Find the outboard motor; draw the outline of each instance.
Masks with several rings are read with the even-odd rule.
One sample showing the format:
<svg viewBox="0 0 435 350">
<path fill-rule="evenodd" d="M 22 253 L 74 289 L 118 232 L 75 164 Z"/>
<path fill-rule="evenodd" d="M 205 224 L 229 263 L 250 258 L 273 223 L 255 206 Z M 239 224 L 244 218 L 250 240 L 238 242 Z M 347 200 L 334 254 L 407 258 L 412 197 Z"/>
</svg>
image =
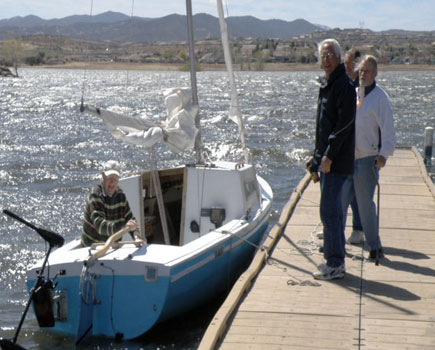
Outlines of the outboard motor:
<svg viewBox="0 0 435 350">
<path fill-rule="evenodd" d="M 64 242 L 64 238 L 58 234 L 42 228 L 37 227 L 16 215 L 8 210 L 4 209 L 3 213 L 21 222 L 35 230 L 49 245 L 44 261 L 40 270 L 39 270 L 35 284 L 30 292 L 30 296 L 23 313 L 13 340 L 11 340 L 0 338 L 0 346 L 2 350 L 26 350 L 16 343 L 20 331 L 26 315 L 30 306 L 33 301 L 36 316 L 40 327 L 54 327 L 53 300 L 52 292 L 54 288 L 53 281 L 49 279 L 45 279 L 43 275 L 46 264 L 51 251 L 55 247 L 61 247 Z"/>
<path fill-rule="evenodd" d="M 33 299 L 33 304 L 35 313 L 38 323 L 40 327 L 54 327 L 55 323 L 53 309 L 53 290 L 54 288 L 52 280 L 41 280 L 41 284 L 36 288 Z"/>
</svg>

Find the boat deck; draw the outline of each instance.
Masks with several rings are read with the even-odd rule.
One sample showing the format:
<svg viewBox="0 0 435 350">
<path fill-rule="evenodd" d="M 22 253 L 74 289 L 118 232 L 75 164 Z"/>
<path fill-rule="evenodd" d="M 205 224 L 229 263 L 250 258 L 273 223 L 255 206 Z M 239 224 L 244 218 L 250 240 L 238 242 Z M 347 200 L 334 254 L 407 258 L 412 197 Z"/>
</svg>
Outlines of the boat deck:
<svg viewBox="0 0 435 350">
<path fill-rule="evenodd" d="M 312 279 L 312 273 L 324 257 L 317 249 L 322 242 L 314 234 L 322 229 L 319 216 L 319 186 L 310 182 L 309 177 L 304 177 L 282 212 L 278 223 L 273 227 L 265 244 L 269 252 L 268 258 L 265 251 L 258 253 L 250 267 L 238 281 L 222 307 L 214 317 L 201 342 L 199 349 L 243 350 L 308 349 L 365 349 L 406 349 L 435 350 L 435 187 L 428 176 L 421 157 L 415 148 L 398 148 L 381 172 L 380 181 L 380 233 L 385 253 L 378 266 L 366 259 L 369 253 L 363 247 L 346 244 L 346 274 L 343 280 L 319 281 Z M 345 237 L 350 236 L 351 214 L 349 210 Z"/>
</svg>

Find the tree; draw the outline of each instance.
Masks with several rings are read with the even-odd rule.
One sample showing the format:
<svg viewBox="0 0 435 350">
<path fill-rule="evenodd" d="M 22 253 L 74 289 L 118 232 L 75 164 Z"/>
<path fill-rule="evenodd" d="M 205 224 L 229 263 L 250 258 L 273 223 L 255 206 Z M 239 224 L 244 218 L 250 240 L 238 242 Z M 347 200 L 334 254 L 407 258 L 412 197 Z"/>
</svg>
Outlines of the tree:
<svg viewBox="0 0 435 350">
<path fill-rule="evenodd" d="M 9 39 L 5 41 L 4 40 L 2 47 L 3 55 L 8 63 L 15 68 L 15 74 L 18 78 L 18 66 L 19 62 L 21 62 L 24 51 L 24 49 L 20 41 L 16 39 Z"/>
<path fill-rule="evenodd" d="M 259 50 L 255 52 L 255 70 L 259 71 L 263 71 L 264 69 L 264 62 L 263 55 L 261 50 Z"/>
<path fill-rule="evenodd" d="M 172 60 L 174 55 L 173 52 L 168 50 L 169 51 L 165 51 L 163 55 L 163 57 L 166 61 L 170 61 Z"/>
<path fill-rule="evenodd" d="M 186 52 L 183 50 L 179 50 L 178 55 L 183 61 L 186 61 L 188 57 L 187 56 Z"/>
<path fill-rule="evenodd" d="M 418 50 L 417 46 L 413 43 L 412 42 L 409 44 L 408 53 L 409 51 L 409 56 L 410 56 L 414 59 L 416 59 L 418 55 Z"/>
</svg>

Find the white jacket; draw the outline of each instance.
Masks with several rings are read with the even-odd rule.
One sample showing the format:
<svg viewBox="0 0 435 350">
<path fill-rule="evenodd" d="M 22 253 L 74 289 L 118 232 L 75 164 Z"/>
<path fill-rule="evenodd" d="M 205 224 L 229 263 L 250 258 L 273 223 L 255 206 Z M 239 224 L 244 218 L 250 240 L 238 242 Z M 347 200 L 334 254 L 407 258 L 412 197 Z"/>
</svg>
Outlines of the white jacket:
<svg viewBox="0 0 435 350">
<path fill-rule="evenodd" d="M 396 138 L 393 119 L 392 107 L 389 97 L 383 89 L 376 85 L 374 89 L 366 96 L 363 99 L 357 109 L 355 125 L 355 158 L 358 159 L 376 155 L 380 155 L 386 158 L 394 153 Z M 380 150 L 378 149 L 379 143 L 379 133 L 381 136 L 381 146 Z M 364 89 L 363 87 L 358 89 Z"/>
</svg>

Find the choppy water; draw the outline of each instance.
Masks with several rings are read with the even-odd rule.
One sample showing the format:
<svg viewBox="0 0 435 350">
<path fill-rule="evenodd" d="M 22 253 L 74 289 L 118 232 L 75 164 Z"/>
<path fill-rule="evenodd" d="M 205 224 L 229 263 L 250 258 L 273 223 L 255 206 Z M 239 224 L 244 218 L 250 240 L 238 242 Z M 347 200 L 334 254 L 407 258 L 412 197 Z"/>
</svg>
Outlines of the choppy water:
<svg viewBox="0 0 435 350">
<path fill-rule="evenodd" d="M 126 171 L 148 168 L 148 154 L 145 149 L 123 144 L 111 138 L 102 121 L 95 117 L 80 114 L 79 107 L 84 82 L 86 103 L 122 111 L 135 115 L 147 115 L 157 121 L 163 120 L 165 115 L 162 93 L 163 89 L 189 85 L 190 74 L 181 72 L 117 71 L 91 71 L 23 69 L 19 79 L 0 79 L 0 208 L 11 210 L 29 221 L 59 233 L 68 241 L 80 234 L 81 220 L 86 192 L 97 181 L 100 165 L 110 159 L 118 159 Z M 304 162 L 313 147 L 314 119 L 318 86 L 316 82 L 319 72 L 242 72 L 237 74 L 243 113 L 246 117 L 246 135 L 249 148 L 253 151 L 258 172 L 272 185 L 275 196 L 273 221 L 304 174 Z M 45 247 L 37 233 L 0 213 L 0 337 L 12 338 L 27 299 L 25 284 L 25 271 L 28 266 L 44 255 Z M 380 72 L 378 82 L 392 98 L 399 145 L 414 145 L 423 150 L 423 133 L 426 126 L 435 126 L 435 71 Z M 203 140 L 212 158 L 240 159 L 236 125 L 227 120 L 228 100 L 226 73 L 220 72 L 199 72 L 198 78 Z M 86 347 L 96 349 L 195 349 L 218 303 L 169 323 L 166 331 L 159 329 L 134 342 L 115 343 L 111 340 L 97 339 Z M 73 349 L 73 339 L 66 339 L 38 329 L 34 315 L 29 312 L 17 343 L 29 349 Z M 191 153 L 176 158 L 163 146 L 158 148 L 160 167 L 191 162 Z"/>
</svg>

